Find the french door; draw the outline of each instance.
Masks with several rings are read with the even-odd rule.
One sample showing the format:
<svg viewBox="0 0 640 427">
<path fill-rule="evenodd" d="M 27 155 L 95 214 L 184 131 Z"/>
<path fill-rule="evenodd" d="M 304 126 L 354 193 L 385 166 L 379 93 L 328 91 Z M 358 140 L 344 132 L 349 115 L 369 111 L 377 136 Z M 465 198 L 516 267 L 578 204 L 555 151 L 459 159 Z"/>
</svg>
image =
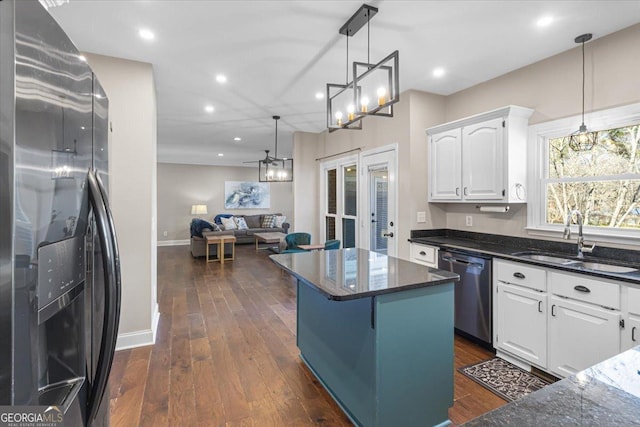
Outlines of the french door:
<svg viewBox="0 0 640 427">
<path fill-rule="evenodd" d="M 396 256 L 397 250 L 397 239 L 396 196 L 397 190 L 396 167 L 396 154 L 397 150 L 396 145 L 392 145 L 360 154 L 360 194 L 362 194 L 361 208 L 363 213 L 363 219 L 361 223 L 360 247 L 391 256 Z"/>
</svg>

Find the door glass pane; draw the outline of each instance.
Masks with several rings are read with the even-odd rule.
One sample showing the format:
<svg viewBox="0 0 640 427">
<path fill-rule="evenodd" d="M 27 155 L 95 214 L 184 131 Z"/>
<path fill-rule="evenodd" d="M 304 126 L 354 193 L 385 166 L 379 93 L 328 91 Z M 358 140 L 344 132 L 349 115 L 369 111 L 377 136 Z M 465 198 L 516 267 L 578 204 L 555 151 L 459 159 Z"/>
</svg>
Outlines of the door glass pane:
<svg viewBox="0 0 640 427">
<path fill-rule="evenodd" d="M 344 184 L 344 215 L 356 216 L 357 212 L 357 172 L 355 164 L 350 166 L 344 167 Z"/>
<path fill-rule="evenodd" d="M 331 169 L 327 171 L 327 207 L 328 213 L 335 214 L 337 213 L 337 169 Z"/>
<path fill-rule="evenodd" d="M 326 233 L 325 231 L 326 239 L 327 240 L 332 240 L 336 238 L 336 218 L 334 217 L 327 216 L 325 221 Z"/>
<path fill-rule="evenodd" d="M 342 232 L 343 248 L 351 248 L 355 247 L 355 233 L 356 223 L 355 219 L 343 218 L 342 223 Z"/>
<path fill-rule="evenodd" d="M 387 247 L 387 237 L 383 235 L 387 233 L 388 213 L 388 189 L 387 168 L 383 169 L 370 171 L 371 193 L 371 209 L 372 215 L 371 240 L 370 244 L 371 250 L 379 252 L 386 253 Z"/>
</svg>

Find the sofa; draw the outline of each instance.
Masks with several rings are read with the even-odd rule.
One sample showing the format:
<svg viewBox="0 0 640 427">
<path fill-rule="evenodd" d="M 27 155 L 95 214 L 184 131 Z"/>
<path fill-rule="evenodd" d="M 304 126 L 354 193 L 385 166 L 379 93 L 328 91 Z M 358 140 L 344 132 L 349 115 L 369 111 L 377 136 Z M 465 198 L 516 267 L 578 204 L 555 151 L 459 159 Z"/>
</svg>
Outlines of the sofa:
<svg viewBox="0 0 640 427">
<path fill-rule="evenodd" d="M 202 257 L 206 255 L 206 241 L 205 237 L 208 235 L 235 235 L 237 244 L 253 244 L 255 241 L 254 235 L 257 233 L 268 232 L 281 232 L 287 234 L 290 226 L 288 222 L 284 222 L 281 227 L 277 227 L 263 228 L 262 226 L 265 215 L 282 215 L 279 213 L 274 214 L 244 215 L 220 214 L 215 217 L 213 223 L 213 227 L 222 227 L 222 218 L 228 218 L 232 216 L 245 219 L 248 229 L 240 229 L 215 231 L 207 227 L 206 224 L 199 223 L 200 229 L 194 226 L 194 222 L 199 221 L 196 219 L 192 220 L 191 229 L 191 240 L 190 244 L 191 250 L 192 257 Z M 230 251 L 230 248 L 225 248 L 225 253 Z"/>
</svg>

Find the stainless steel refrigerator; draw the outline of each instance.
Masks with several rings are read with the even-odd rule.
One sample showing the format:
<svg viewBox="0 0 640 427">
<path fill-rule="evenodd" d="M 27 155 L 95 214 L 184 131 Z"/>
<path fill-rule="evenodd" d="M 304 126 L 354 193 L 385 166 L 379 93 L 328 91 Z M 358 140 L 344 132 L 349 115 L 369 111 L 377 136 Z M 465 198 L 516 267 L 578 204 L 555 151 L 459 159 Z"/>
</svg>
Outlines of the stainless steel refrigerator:
<svg viewBox="0 0 640 427">
<path fill-rule="evenodd" d="M 120 307 L 120 280 L 118 252 L 114 226 L 108 203 L 108 100 L 97 79 L 76 48 L 47 11 L 36 0 L 0 0 L 0 405 L 41 405 L 53 407 L 62 414 L 66 426 L 109 425 L 108 377 L 114 354 Z"/>
</svg>

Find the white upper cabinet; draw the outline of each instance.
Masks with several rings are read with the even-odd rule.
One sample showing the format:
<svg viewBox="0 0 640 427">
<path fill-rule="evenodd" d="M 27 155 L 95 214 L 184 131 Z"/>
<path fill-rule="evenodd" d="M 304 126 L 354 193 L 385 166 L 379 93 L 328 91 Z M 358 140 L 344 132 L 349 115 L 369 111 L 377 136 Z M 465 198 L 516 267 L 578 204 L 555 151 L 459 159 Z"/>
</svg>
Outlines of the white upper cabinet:
<svg viewBox="0 0 640 427">
<path fill-rule="evenodd" d="M 429 175 L 429 201 L 438 202 L 493 202 L 522 203 L 526 202 L 525 196 L 526 172 L 526 140 L 528 119 L 534 110 L 516 106 L 508 106 L 503 108 L 430 128 L 426 130 L 429 143 L 428 151 L 430 168 Z"/>
<path fill-rule="evenodd" d="M 457 128 L 431 136 L 431 148 L 432 152 L 430 166 L 431 198 L 434 200 L 461 200 L 462 182 L 461 168 L 462 160 L 461 156 L 462 150 L 462 146 L 461 129 Z"/>
</svg>

